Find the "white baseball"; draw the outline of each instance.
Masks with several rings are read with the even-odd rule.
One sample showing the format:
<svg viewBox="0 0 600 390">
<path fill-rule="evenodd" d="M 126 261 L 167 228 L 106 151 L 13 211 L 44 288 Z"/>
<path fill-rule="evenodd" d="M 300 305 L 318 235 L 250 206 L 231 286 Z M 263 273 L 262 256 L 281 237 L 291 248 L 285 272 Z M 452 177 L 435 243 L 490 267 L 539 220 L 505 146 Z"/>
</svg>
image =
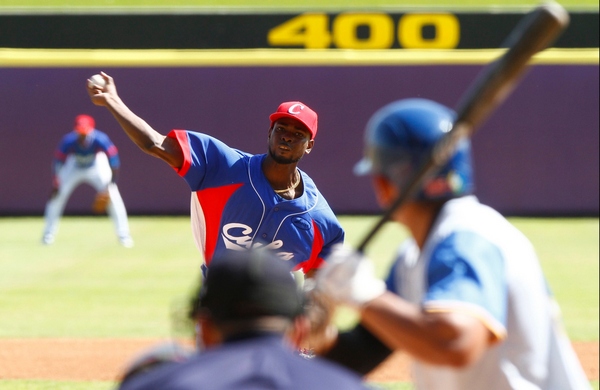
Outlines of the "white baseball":
<svg viewBox="0 0 600 390">
<path fill-rule="evenodd" d="M 94 87 L 102 89 L 106 84 L 106 83 L 103 77 L 99 74 L 95 74 L 88 79 L 88 85 L 90 88 L 94 88 Z"/>
</svg>

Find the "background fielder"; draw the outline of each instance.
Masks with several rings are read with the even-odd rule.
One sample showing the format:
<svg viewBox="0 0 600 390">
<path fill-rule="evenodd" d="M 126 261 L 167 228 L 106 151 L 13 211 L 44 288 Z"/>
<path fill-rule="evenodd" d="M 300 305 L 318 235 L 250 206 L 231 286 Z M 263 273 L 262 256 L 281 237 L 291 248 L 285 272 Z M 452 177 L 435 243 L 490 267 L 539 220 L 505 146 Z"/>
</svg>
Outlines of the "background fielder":
<svg viewBox="0 0 600 390">
<path fill-rule="evenodd" d="M 106 210 L 114 223 L 119 242 L 126 247 L 133 247 L 133 241 L 130 235 L 126 209 L 116 184 L 120 163 L 118 152 L 116 147 L 106 134 L 95 128 L 95 121 L 91 116 L 82 114 L 75 118 L 74 129 L 63 137 L 55 152 L 52 167 L 53 178 L 51 195 L 45 209 L 45 226 L 42 240 L 43 244 L 49 245 L 53 243 L 59 227 L 59 221 L 70 195 L 77 186 L 86 183 L 93 187 L 99 195 L 106 196 L 109 201 L 106 205 Z"/>
</svg>

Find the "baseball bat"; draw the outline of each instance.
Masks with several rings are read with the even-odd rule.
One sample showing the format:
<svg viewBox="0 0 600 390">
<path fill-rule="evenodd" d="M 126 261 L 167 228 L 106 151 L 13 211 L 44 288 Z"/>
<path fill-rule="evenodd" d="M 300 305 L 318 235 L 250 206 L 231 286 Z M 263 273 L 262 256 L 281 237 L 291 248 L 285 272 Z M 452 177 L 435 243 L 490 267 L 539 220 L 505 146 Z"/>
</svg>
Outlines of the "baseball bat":
<svg viewBox="0 0 600 390">
<path fill-rule="evenodd" d="M 501 46 L 508 48 L 502 56 L 484 68 L 463 95 L 455 109 L 457 115 L 451 130 L 442 137 L 432 149 L 430 155 L 400 191 L 400 195 L 379 219 L 372 229 L 367 233 L 356 250 L 363 253 L 367 245 L 398 208 L 420 188 L 425 179 L 440 170 L 453 154 L 459 141 L 465 137 L 471 137 L 477 128 L 508 96 L 516 86 L 520 78 L 526 69 L 529 61 L 535 54 L 549 47 L 569 24 L 569 15 L 563 7 L 556 3 L 550 2 L 540 6 L 525 16 L 516 26 Z"/>
</svg>

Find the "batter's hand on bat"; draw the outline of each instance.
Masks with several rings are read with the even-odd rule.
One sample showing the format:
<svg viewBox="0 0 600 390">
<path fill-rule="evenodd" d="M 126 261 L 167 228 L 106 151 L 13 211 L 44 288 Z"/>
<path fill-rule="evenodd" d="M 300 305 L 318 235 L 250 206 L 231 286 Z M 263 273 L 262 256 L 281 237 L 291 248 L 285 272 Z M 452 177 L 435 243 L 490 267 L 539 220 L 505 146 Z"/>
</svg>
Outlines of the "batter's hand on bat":
<svg viewBox="0 0 600 390">
<path fill-rule="evenodd" d="M 327 263 L 320 269 L 316 276 L 316 291 L 337 303 L 345 304 L 359 309 L 367 303 L 381 295 L 387 290 L 384 282 L 375 276 L 373 263 L 361 253 L 343 245 L 336 245 L 331 254 L 327 259 Z"/>
</svg>

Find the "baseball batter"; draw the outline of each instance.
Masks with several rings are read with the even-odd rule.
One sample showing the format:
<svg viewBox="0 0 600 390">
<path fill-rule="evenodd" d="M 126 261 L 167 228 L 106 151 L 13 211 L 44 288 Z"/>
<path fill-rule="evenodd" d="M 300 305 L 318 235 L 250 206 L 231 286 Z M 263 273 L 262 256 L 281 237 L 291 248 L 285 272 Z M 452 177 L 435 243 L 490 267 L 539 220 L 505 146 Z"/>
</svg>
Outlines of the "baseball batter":
<svg viewBox="0 0 600 390">
<path fill-rule="evenodd" d="M 489 390 L 527 389 L 562 390 L 589 389 L 590 385 L 561 325 L 557 305 L 552 298 L 534 249 L 528 239 L 495 210 L 480 203 L 473 194 L 473 176 L 469 141 L 463 140 L 450 161 L 437 175 L 429 179 L 415 196 L 399 208 L 392 218 L 407 227 L 412 236 L 401 247 L 385 283 L 373 276 L 372 264 L 360 254 L 347 249 L 336 250 L 317 278 L 318 289 L 337 302 L 349 304 L 361 312 L 361 326 L 340 336 L 336 345 L 327 353 L 331 359 L 344 362 L 362 372 L 370 370 L 393 350 L 404 350 L 415 358 L 412 373 L 416 389 Z M 425 99 L 406 99 L 386 105 L 373 116 L 366 129 L 366 156 L 356 167 L 358 173 L 371 174 L 378 199 L 382 207 L 389 207 L 436 142 L 449 129 L 454 120 L 454 113 L 446 107 Z M 352 359 L 360 353 L 361 359 Z"/>
<path fill-rule="evenodd" d="M 299 161 L 312 150 L 318 126 L 318 115 L 305 104 L 296 101 L 282 103 L 270 117 L 267 154 L 254 155 L 235 149 L 208 135 L 188 130 L 173 130 L 167 135 L 162 135 L 128 109 L 119 97 L 113 79 L 102 72 L 107 84 L 102 87 L 88 85 L 88 92 L 94 104 L 106 107 L 118 121 L 128 136 L 144 151 L 167 162 L 187 183 L 191 190 L 191 216 L 194 239 L 204 258 L 203 271 L 209 266 L 214 255 L 227 251 L 264 247 L 274 251 L 281 259 L 294 263 L 294 270 L 301 270 L 309 276 L 319 268 L 333 245 L 344 241 L 344 232 L 336 217 L 310 177 L 297 167 Z"/>
<path fill-rule="evenodd" d="M 59 227 L 59 221 L 68 200 L 74 189 L 84 183 L 91 185 L 100 194 L 106 194 L 109 200 L 106 206 L 106 210 L 114 222 L 116 233 L 121 244 L 126 247 L 133 247 L 133 241 L 130 235 L 126 209 L 116 183 L 120 166 L 120 161 L 117 149 L 107 135 L 99 130 L 95 129 L 95 121 L 91 116 L 82 114 L 75 117 L 74 130 L 64 136 L 55 152 L 52 166 L 53 178 L 53 187 L 51 195 L 45 209 L 45 226 L 42 240 L 43 244 L 49 245 L 53 243 Z"/>
</svg>

